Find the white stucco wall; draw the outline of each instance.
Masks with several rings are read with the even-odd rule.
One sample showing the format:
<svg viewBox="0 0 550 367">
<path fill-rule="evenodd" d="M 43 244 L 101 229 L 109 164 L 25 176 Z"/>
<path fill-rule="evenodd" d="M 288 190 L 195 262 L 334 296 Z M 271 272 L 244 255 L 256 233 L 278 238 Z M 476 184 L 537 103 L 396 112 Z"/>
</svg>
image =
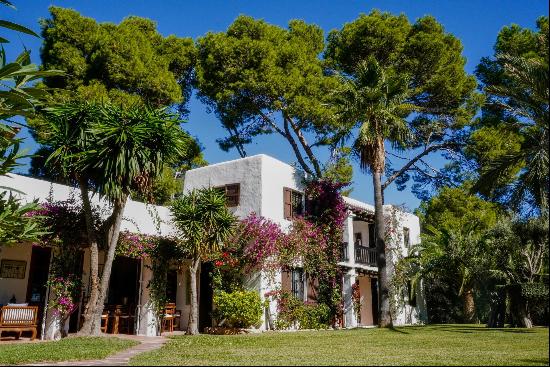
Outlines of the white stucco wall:
<svg viewBox="0 0 550 367">
<path fill-rule="evenodd" d="M 262 178 L 261 173 L 262 155 L 252 156 L 252 157 L 215 164 L 187 171 L 185 175 L 184 186 L 184 194 L 194 189 L 219 186 L 240 183 L 240 194 L 239 205 L 230 209 L 237 217 L 244 218 L 253 211 L 262 216 L 261 207 L 261 192 Z"/>
<path fill-rule="evenodd" d="M 270 219 L 276 223 L 280 224 L 283 229 L 287 229 L 292 223 L 284 218 L 284 187 L 289 188 L 300 192 L 304 192 L 304 185 L 303 181 L 305 176 L 302 172 L 287 164 L 269 156 L 265 155 L 260 155 L 262 163 L 262 181 L 261 190 L 262 194 L 261 207 L 261 214 L 265 217 Z"/>
<path fill-rule="evenodd" d="M 0 187 L 4 186 L 17 189 L 12 193 L 26 203 L 36 199 L 40 202 L 46 202 L 52 193 L 53 201 L 61 201 L 66 200 L 72 197 L 79 201 L 80 195 L 80 191 L 76 188 L 53 183 L 47 181 L 14 174 L 6 176 L 0 176 Z M 161 206 L 149 205 L 139 202 L 128 200 L 124 213 L 121 229 L 145 234 L 158 235 L 154 219 L 157 215 L 161 218 L 160 234 L 167 235 L 173 232 L 173 228 L 169 225 L 170 219 L 169 209 Z M 98 194 L 91 197 L 92 205 L 99 205 L 102 207 L 108 207 L 108 203 L 104 200 L 100 200 Z"/>
<path fill-rule="evenodd" d="M 0 304 L 6 305 L 14 295 L 17 303 L 22 303 L 26 302 L 27 287 L 29 276 L 31 258 L 32 248 L 32 244 L 24 244 L 11 247 L 0 246 L 0 260 L 16 260 L 25 261 L 26 263 L 25 277 L 23 279 L 5 278 L 0 278 Z M 50 259 L 46 259 L 47 262 Z"/>
<path fill-rule="evenodd" d="M 72 197 L 79 201 L 80 193 L 78 189 L 64 185 L 57 184 L 42 180 L 14 174 L 6 176 L 0 176 L 0 187 L 8 187 L 17 190 L 12 193 L 24 202 L 36 201 L 45 202 L 50 198 L 55 201 L 67 200 Z M 151 235 L 169 235 L 175 232 L 170 223 L 170 214 L 168 208 L 128 200 L 123 216 L 121 229 Z M 7 303 L 14 293 L 18 302 L 24 302 L 26 296 L 32 248 L 31 244 L 24 244 L 11 247 L 0 247 L 0 258 L 27 260 L 27 267 L 25 279 L 0 279 L 0 303 Z M 147 267 L 143 267 L 142 295 L 141 302 L 141 323 L 139 332 L 148 335 L 155 335 L 154 321 L 149 305 L 149 294 L 147 285 L 152 273 Z M 89 251 L 85 251 L 82 279 L 86 290 L 88 281 L 90 265 L 89 258 Z M 100 199 L 97 194 L 91 197 L 92 205 L 108 208 L 108 203 Z M 156 229 L 158 224 L 160 219 L 160 228 Z"/>
</svg>

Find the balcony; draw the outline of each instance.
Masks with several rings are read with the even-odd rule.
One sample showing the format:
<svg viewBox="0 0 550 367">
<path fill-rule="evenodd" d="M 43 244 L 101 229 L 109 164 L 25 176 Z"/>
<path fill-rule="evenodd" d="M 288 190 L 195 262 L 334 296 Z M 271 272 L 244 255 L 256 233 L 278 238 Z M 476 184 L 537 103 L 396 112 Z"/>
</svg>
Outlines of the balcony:
<svg viewBox="0 0 550 367">
<path fill-rule="evenodd" d="M 361 245 L 355 244 L 355 262 L 359 264 L 376 267 L 376 259 L 377 255 L 376 252 L 376 248 L 371 248 Z"/>
</svg>

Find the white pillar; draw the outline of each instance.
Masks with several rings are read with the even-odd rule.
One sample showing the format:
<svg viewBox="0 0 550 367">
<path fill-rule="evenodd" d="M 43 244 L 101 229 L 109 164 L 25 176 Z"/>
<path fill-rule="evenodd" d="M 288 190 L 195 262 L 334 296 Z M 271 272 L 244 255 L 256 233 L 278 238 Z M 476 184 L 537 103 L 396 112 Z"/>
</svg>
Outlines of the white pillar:
<svg viewBox="0 0 550 367">
<path fill-rule="evenodd" d="M 347 237 L 346 241 L 348 245 L 348 263 L 352 266 L 356 265 L 355 264 L 355 255 L 354 236 L 353 219 L 354 215 L 350 212 L 349 213 L 346 222 L 347 233 Z"/>
<path fill-rule="evenodd" d="M 352 298 L 353 290 L 353 284 L 355 284 L 357 276 L 355 269 L 350 269 L 344 277 L 344 287 L 343 291 L 344 301 L 344 327 L 349 328 L 357 327 L 357 316 L 354 309 L 353 304 L 353 296 Z"/>
<path fill-rule="evenodd" d="M 153 336 L 157 336 L 157 328 L 154 311 L 150 299 L 150 291 L 148 287 L 149 282 L 152 278 L 153 274 L 149 267 L 151 263 L 150 259 L 143 259 L 144 262 L 141 286 L 141 290 L 142 294 L 140 300 L 140 305 L 138 305 L 139 328 L 137 331 L 137 335 Z"/>
</svg>

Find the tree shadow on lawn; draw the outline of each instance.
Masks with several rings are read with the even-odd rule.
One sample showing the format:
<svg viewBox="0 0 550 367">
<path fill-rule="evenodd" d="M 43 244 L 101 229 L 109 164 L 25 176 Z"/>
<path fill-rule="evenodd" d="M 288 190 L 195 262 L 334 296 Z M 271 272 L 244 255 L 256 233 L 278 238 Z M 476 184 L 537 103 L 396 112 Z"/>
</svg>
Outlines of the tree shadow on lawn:
<svg viewBox="0 0 550 367">
<path fill-rule="evenodd" d="M 444 324 L 438 324 L 437 325 L 415 326 L 404 327 L 408 330 L 420 331 L 422 330 L 427 331 L 425 330 L 441 331 L 453 333 L 472 334 L 477 333 L 481 333 L 489 331 L 496 332 L 501 332 L 519 334 L 523 334 L 536 333 L 535 329 L 513 328 L 489 328 L 482 325 L 466 325 L 454 324 L 450 325 Z"/>
<path fill-rule="evenodd" d="M 520 361 L 526 365 L 548 365 L 549 361 L 549 359 L 547 358 L 534 358 L 530 359 L 524 359 Z"/>
</svg>

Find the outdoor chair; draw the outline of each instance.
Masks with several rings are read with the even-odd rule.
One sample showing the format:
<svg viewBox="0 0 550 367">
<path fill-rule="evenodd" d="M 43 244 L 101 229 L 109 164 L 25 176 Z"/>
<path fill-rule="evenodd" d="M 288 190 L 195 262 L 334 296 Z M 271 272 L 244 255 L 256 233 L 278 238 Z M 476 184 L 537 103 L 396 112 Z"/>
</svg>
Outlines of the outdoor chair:
<svg viewBox="0 0 550 367">
<path fill-rule="evenodd" d="M 32 331 L 31 341 L 35 339 L 37 334 L 37 328 L 38 306 L 8 306 L 10 305 L 1 307 L 0 322 L 0 336 L 3 331 L 7 331 L 16 332 L 16 339 L 19 339 L 23 331 Z"/>
<path fill-rule="evenodd" d="M 164 316 L 163 323 L 162 331 L 166 331 L 167 328 L 169 332 L 174 332 L 174 320 L 176 316 L 175 314 L 176 312 L 175 307 L 176 307 L 175 303 L 169 303 L 165 308 L 165 312 Z"/>
<path fill-rule="evenodd" d="M 127 334 L 131 334 L 133 330 L 134 318 L 135 320 L 134 312 L 134 308 L 131 306 L 117 306 L 115 309 L 115 314 L 118 318 L 117 319 L 117 332 L 122 332 L 123 329 Z"/>
<path fill-rule="evenodd" d="M 109 324 L 109 311 L 108 309 L 104 309 L 101 316 L 101 330 L 103 333 L 107 333 Z"/>
</svg>

